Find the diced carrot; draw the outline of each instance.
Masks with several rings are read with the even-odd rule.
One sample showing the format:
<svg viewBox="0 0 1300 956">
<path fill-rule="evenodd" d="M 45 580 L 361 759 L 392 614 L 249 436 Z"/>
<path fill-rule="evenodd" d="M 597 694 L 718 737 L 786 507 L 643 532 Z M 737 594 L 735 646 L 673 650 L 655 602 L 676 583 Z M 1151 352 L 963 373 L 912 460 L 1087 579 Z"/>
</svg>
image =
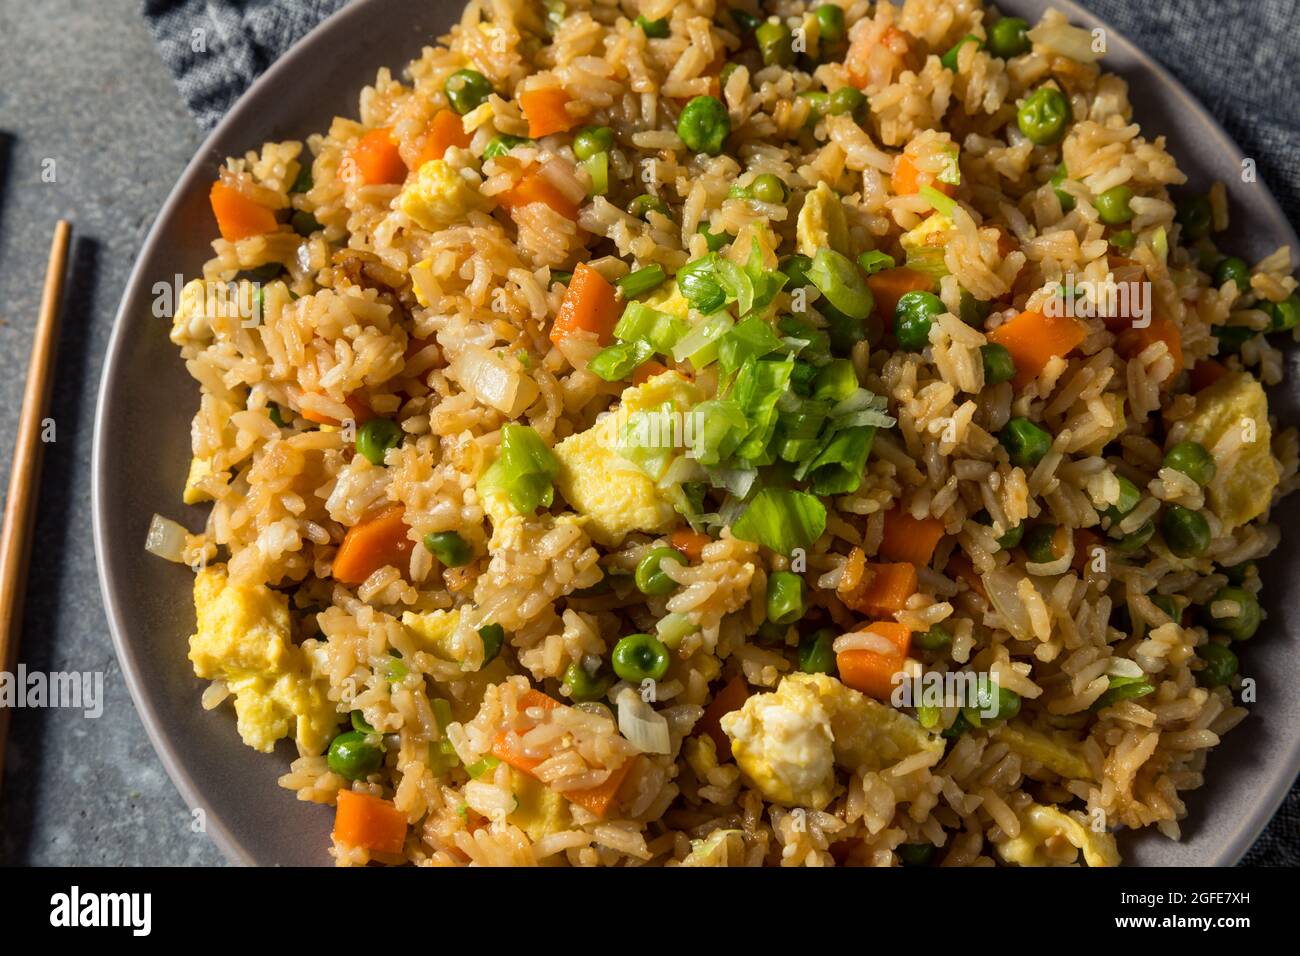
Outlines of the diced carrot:
<svg viewBox="0 0 1300 956">
<path fill-rule="evenodd" d="M 432 118 L 417 160 L 417 168 L 430 161 L 442 159 L 447 149 L 451 147 L 467 148 L 471 141 L 471 135 L 465 132 L 460 115 L 449 109 L 443 107 Z"/>
<path fill-rule="evenodd" d="M 730 760 L 732 755 L 730 740 L 721 727 L 721 718 L 727 714 L 740 709 L 749 697 L 748 685 L 743 676 L 736 675 L 722 687 L 707 706 L 699 722 L 695 725 L 694 733 L 707 735 L 713 740 L 719 760 Z"/>
<path fill-rule="evenodd" d="M 1190 377 L 1192 390 L 1198 392 L 1212 385 L 1228 373 L 1228 368 L 1213 358 L 1206 358 L 1197 362 L 1190 371 Z"/>
<path fill-rule="evenodd" d="M 276 230 L 278 224 L 273 211 L 252 201 L 235 188 L 217 179 L 213 184 L 210 193 L 210 203 L 223 239 L 230 242 Z"/>
<path fill-rule="evenodd" d="M 392 802 L 369 795 L 348 790 L 340 790 L 337 794 L 333 836 L 340 844 L 393 854 L 401 853 L 404 845 L 407 827 L 407 817 L 398 810 Z"/>
<path fill-rule="evenodd" d="M 910 648 L 911 629 L 902 624 L 878 621 L 865 628 L 865 632 L 884 638 L 894 645 L 893 653 L 885 653 L 864 649 L 845 650 L 837 654 L 836 659 L 840 680 L 846 685 L 881 700 L 888 699 L 892 693 L 895 675 L 902 671 Z"/>
<path fill-rule="evenodd" d="M 608 778 L 602 784 L 582 790 L 562 792 L 565 799 L 584 807 L 601 819 L 605 816 L 633 764 L 633 759 L 629 759 L 613 770 Z M 544 761 L 519 752 L 510 743 L 510 734 L 503 730 L 495 737 L 492 748 L 492 754 L 515 769 L 531 774 Z M 518 701 L 520 709 L 540 708 L 549 712 L 564 705 L 543 693 L 530 689 Z"/>
<path fill-rule="evenodd" d="M 578 213 L 578 205 L 541 175 L 537 167 L 532 167 L 522 175 L 518 182 L 508 190 L 497 195 L 498 202 L 508 211 L 537 202 L 543 203 L 569 219 L 576 220 Z"/>
<path fill-rule="evenodd" d="M 522 111 L 529 124 L 529 137 L 536 138 L 569 130 L 576 126 L 578 121 L 570 115 L 566 107 L 571 98 L 564 90 L 556 88 L 548 88 L 529 91 L 519 94 L 518 100 Z"/>
<path fill-rule="evenodd" d="M 898 300 L 905 294 L 912 291 L 932 291 L 935 282 L 929 275 L 904 267 L 897 267 L 868 276 L 866 280 L 874 299 L 876 312 L 888 327 L 892 327 Z"/>
<path fill-rule="evenodd" d="M 908 562 L 921 566 L 928 566 L 933 557 L 936 546 L 945 534 L 944 523 L 939 519 L 931 517 L 916 519 L 899 505 L 884 514 L 884 531 L 878 554 L 889 561 Z"/>
<path fill-rule="evenodd" d="M 352 412 L 354 422 L 359 425 L 375 417 L 374 413 L 365 401 L 359 396 L 350 395 L 345 399 L 345 403 Z M 319 424 L 329 425 L 337 427 L 343 423 L 330 417 L 308 410 L 304 410 L 300 413 L 309 421 Z"/>
<path fill-rule="evenodd" d="M 568 286 L 550 333 L 551 342 L 558 344 L 569 335 L 578 331 L 594 333 L 602 346 L 610 344 L 620 314 L 615 289 L 599 272 L 584 263 L 579 263 L 575 268 L 572 280 Z"/>
<path fill-rule="evenodd" d="M 667 371 L 667 367 L 658 361 L 651 359 L 636 368 L 633 373 L 632 378 L 633 385 L 640 385 L 651 378 Z"/>
<path fill-rule="evenodd" d="M 1149 324 L 1142 328 L 1131 327 L 1117 335 L 1116 350 L 1127 359 L 1134 358 L 1152 344 L 1159 341 L 1164 343 L 1174 363 L 1173 374 L 1166 381 L 1166 385 L 1171 384 L 1173 377 L 1179 374 L 1183 367 L 1183 353 L 1181 343 L 1181 335 L 1176 323 L 1164 316 L 1156 315 L 1151 317 Z"/>
<path fill-rule="evenodd" d="M 1015 387 L 1020 388 L 1033 381 L 1052 358 L 1066 355 L 1081 343 L 1086 336 L 1085 327 L 1073 318 L 1066 316 L 1051 316 L 1027 310 L 987 334 L 988 341 L 1004 346 L 1010 353 L 1016 365 Z"/>
<path fill-rule="evenodd" d="M 855 586 L 850 589 L 838 592 L 843 602 L 851 608 L 860 612 L 880 616 L 891 615 L 905 608 L 907 600 L 917 591 L 918 574 L 916 566 L 910 563 L 866 563 L 861 577 Z"/>
<path fill-rule="evenodd" d="M 699 561 L 703 548 L 714 540 L 707 535 L 697 532 L 687 527 L 682 527 L 673 532 L 670 539 L 671 546 L 692 561 Z"/>
<path fill-rule="evenodd" d="M 981 577 L 976 571 L 970 559 L 963 554 L 955 553 L 948 560 L 947 571 L 948 575 L 964 582 L 972 590 L 984 599 L 988 601 L 988 595 Z"/>
<path fill-rule="evenodd" d="M 1072 563 L 1072 569 L 1082 575 L 1094 559 L 1095 548 L 1104 547 L 1103 538 L 1089 529 L 1080 528 L 1073 531 L 1074 557 Z"/>
<path fill-rule="evenodd" d="M 349 152 L 348 156 L 363 180 L 367 185 L 390 184 L 400 184 L 405 180 L 408 170 L 400 155 L 397 145 L 393 139 L 389 128 L 378 128 L 365 133 Z"/>
<path fill-rule="evenodd" d="M 413 543 L 407 535 L 408 527 L 404 521 L 404 506 L 397 504 L 390 504 L 364 517 L 362 521 L 348 530 L 335 556 L 332 572 L 334 578 L 342 584 L 360 584 L 375 571 L 386 566 L 406 569 Z"/>
<path fill-rule="evenodd" d="M 903 152 L 896 159 L 891 182 L 894 193 L 901 196 L 914 194 L 918 192 L 922 186 L 928 185 L 947 196 L 953 196 L 957 189 L 956 185 L 939 181 L 929 173 L 922 173 L 916 166 L 911 156 Z"/>
</svg>

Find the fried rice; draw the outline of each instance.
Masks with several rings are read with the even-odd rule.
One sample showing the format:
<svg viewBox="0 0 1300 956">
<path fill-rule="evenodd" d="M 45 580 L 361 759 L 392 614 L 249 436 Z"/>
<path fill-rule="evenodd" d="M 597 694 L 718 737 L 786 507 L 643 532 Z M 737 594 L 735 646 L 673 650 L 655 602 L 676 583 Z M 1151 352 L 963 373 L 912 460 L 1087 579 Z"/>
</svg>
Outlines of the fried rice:
<svg viewBox="0 0 1300 956">
<path fill-rule="evenodd" d="M 327 131 L 227 160 L 214 187 L 215 255 L 181 294 L 171 335 L 200 389 L 186 504 L 211 503 L 202 534 L 156 517 L 149 549 L 195 568 L 197 625 L 189 650 L 209 710 L 232 705 L 244 742 L 266 752 L 298 749 L 280 784 L 304 800 L 338 806 L 330 853 L 339 864 L 522 865 L 1115 865 L 1119 833 L 1151 827 L 1174 840 L 1213 750 L 1254 700 L 1248 662 L 1227 649 L 1260 626 L 1258 561 L 1280 543 L 1268 508 L 1296 486 L 1297 435 L 1271 421 L 1262 389 L 1283 374 L 1275 336 L 1296 326 L 1291 249 L 1229 267 L 1214 242 L 1230 215 L 1223 185 L 1194 197 L 1163 139 L 1143 136 L 1121 78 L 1103 71 L 1104 43 L 1055 12 L 1021 27 L 976 0 L 716 2 L 711 0 L 470 0 L 459 23 L 397 76 L 384 69 Z M 953 691 L 966 678 L 992 679 L 993 698 Z M 631 428 L 668 422 L 650 442 L 628 441 Z M 1065 103 L 1063 125 L 1034 108 Z"/>
</svg>

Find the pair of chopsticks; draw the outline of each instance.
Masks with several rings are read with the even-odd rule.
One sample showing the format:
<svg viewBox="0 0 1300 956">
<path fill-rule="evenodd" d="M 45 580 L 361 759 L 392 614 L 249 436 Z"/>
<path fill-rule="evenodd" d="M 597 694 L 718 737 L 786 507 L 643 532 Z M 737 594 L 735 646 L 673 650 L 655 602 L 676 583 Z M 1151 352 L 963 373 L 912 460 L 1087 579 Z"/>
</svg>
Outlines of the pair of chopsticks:
<svg viewBox="0 0 1300 956">
<path fill-rule="evenodd" d="M 34 337 L 20 416 L 0 539 L 0 669 L 13 673 L 16 659 L 32 533 L 35 521 L 36 493 L 42 461 L 43 443 L 40 437 L 42 422 L 47 412 L 52 382 L 58 323 L 70 236 L 70 223 L 61 219 L 56 225 Z M 9 708 L 0 708 L 0 781 L 3 777 L 5 739 L 8 726 Z"/>
</svg>

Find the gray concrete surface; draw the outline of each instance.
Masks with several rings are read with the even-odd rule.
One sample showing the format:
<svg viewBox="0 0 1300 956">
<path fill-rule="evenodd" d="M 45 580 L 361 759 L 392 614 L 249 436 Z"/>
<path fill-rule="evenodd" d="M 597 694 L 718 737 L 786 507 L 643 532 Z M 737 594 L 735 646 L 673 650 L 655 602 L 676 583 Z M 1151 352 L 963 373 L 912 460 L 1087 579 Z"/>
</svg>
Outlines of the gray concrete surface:
<svg viewBox="0 0 1300 956">
<path fill-rule="evenodd" d="M 31 668 L 104 672 L 105 706 L 98 720 L 67 710 L 17 710 L 12 720 L 0 806 L 0 863 L 121 865 L 222 863 L 222 857 L 205 835 L 191 832 L 191 818 L 152 750 L 129 697 L 113 652 L 100 599 L 92 545 L 89 470 L 95 396 L 111 321 L 137 250 L 171 186 L 200 143 L 199 131 L 185 111 L 140 19 L 137 0 L 0 0 L 0 303 L 0 478 L 7 486 L 9 458 L 51 233 L 57 217 L 72 219 L 74 242 L 52 405 L 56 439 L 46 450 L 21 659 Z M 53 162 L 53 183 L 42 176 Z"/>
<path fill-rule="evenodd" d="M 47 447 L 21 659 L 32 669 L 95 670 L 104 673 L 105 711 L 97 720 L 66 710 L 18 710 L 12 723 L 0 807 L 0 863 L 121 865 L 218 864 L 223 860 L 206 836 L 191 831 L 191 816 L 167 778 L 134 711 L 112 650 L 98 590 L 90 529 L 89 465 L 95 395 L 112 318 L 137 250 L 174 180 L 201 142 L 197 126 L 185 112 L 140 20 L 137 0 L 0 0 L 0 304 L 0 490 L 4 486 L 51 229 L 59 216 L 72 218 L 75 236 L 52 410 L 57 439 Z M 53 183 L 42 177 L 52 162 Z"/>
</svg>

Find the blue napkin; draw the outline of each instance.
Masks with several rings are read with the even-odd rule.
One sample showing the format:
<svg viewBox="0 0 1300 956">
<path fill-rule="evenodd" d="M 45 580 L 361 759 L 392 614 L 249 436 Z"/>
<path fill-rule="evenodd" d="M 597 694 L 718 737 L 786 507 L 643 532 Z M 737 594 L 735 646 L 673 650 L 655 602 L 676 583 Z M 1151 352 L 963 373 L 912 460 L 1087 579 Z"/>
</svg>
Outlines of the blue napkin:
<svg viewBox="0 0 1300 956">
<path fill-rule="evenodd" d="M 1080 0 L 1129 39 L 1167 66 L 1226 128 L 1247 155 L 1256 159 L 1261 178 L 1269 185 L 1293 223 L 1300 222 L 1300 115 L 1294 105 L 1300 102 L 1300 0 L 1167 0 L 1136 4 L 1129 0 Z M 205 131 L 211 129 L 255 78 L 313 26 L 348 2 L 341 0 L 144 0 L 144 15 L 161 54 L 189 108 Z M 1300 785 L 1296 786 L 1244 862 L 1251 865 L 1300 866 Z M 1172 144 L 1175 155 L 1188 144 Z"/>
</svg>

